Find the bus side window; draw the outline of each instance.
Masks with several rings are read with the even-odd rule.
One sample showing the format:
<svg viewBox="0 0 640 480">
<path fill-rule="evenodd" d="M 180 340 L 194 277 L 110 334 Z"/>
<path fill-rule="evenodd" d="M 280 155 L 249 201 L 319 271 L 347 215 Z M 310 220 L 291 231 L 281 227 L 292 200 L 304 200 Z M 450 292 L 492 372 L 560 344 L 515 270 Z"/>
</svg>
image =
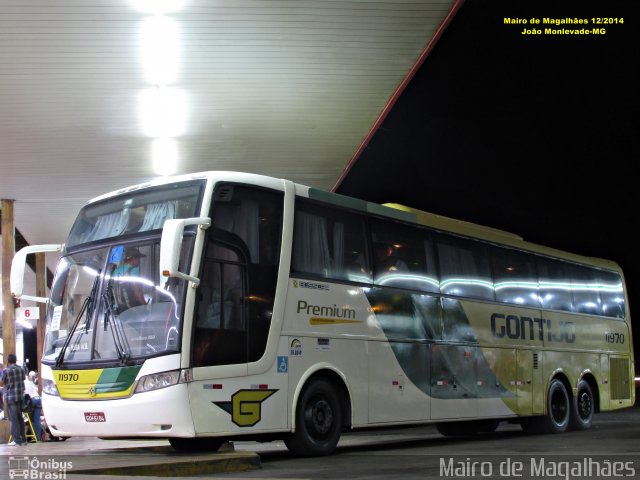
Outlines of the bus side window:
<svg viewBox="0 0 640 480">
<path fill-rule="evenodd" d="M 624 319 L 626 310 L 622 279 L 619 274 L 613 272 L 603 271 L 598 271 L 597 275 L 600 288 L 600 295 L 602 303 L 601 310 L 599 314 L 614 318 Z"/>
<path fill-rule="evenodd" d="M 600 294 L 597 285 L 596 270 L 584 266 L 574 265 L 569 265 L 569 269 L 571 277 L 571 286 L 574 308 L 577 313 L 598 314 L 602 311 Z"/>
<path fill-rule="evenodd" d="M 428 230 L 380 219 L 372 219 L 370 223 L 372 232 L 374 272 L 374 284 L 382 286 L 389 286 L 427 292 L 438 292 L 438 277 L 433 250 L 433 243 L 431 234 Z"/>
<path fill-rule="evenodd" d="M 494 301 L 494 291 L 493 278 L 486 245 L 469 239 L 464 239 L 450 235 L 440 234 L 436 236 L 436 240 L 441 279 L 440 288 L 441 293 L 448 295 L 481 299 Z"/>
<path fill-rule="evenodd" d="M 535 259 L 532 255 L 528 255 L 519 251 L 498 247 L 490 247 L 495 286 L 496 301 L 539 308 L 540 304 L 538 286 L 538 280 Z"/>
<path fill-rule="evenodd" d="M 295 218 L 291 270 L 292 274 L 301 274 L 323 279 L 334 279 L 365 283 L 371 282 L 366 243 L 364 216 L 339 209 L 316 204 L 297 198 Z"/>
<path fill-rule="evenodd" d="M 569 265 L 561 261 L 549 258 L 538 257 L 536 258 L 539 281 L 540 295 L 542 307 L 546 309 L 562 310 L 570 312 L 574 311 L 573 301 L 571 291 L 571 282 L 569 269 Z"/>
</svg>

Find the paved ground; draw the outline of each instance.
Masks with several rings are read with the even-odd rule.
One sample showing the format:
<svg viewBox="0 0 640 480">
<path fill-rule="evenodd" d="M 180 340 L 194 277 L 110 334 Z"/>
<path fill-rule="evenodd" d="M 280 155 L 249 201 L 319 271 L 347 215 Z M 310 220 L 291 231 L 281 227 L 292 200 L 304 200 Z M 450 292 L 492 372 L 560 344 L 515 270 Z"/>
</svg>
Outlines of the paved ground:
<svg viewBox="0 0 640 480">
<path fill-rule="evenodd" d="M 588 431 L 551 435 L 530 436 L 522 433 L 519 426 L 505 424 L 495 434 L 479 436 L 471 439 L 454 439 L 442 437 L 431 427 L 356 433 L 344 437 L 336 454 L 326 459 L 294 459 L 284 450 L 271 446 L 269 451 L 264 446 L 260 453 L 263 468 L 257 471 L 224 475 L 218 478 L 286 478 L 341 479 L 346 478 L 379 479 L 482 478 L 549 478 L 568 480 L 583 478 L 611 478 L 605 468 L 617 462 L 619 477 L 640 479 L 640 407 L 629 410 L 597 415 L 594 428 Z M 475 461 L 475 476 L 471 469 Z"/>
<path fill-rule="evenodd" d="M 16 478 L 52 478 L 51 473 L 63 462 L 68 462 L 65 479 L 122 480 L 121 475 L 89 475 L 85 470 L 101 465 L 116 467 L 135 465 L 141 466 L 134 474 L 141 480 L 167 476 L 175 478 L 198 478 L 341 479 L 346 478 L 373 479 L 401 478 L 405 480 L 435 478 L 540 478 L 564 480 L 619 477 L 640 479 L 640 407 L 628 410 L 596 415 L 593 429 L 583 432 L 570 432 L 560 435 L 528 436 L 523 434 L 518 426 L 503 424 L 496 433 L 468 439 L 454 439 L 442 437 L 431 427 L 421 427 L 358 432 L 344 435 L 336 452 L 332 457 L 305 459 L 292 457 L 281 442 L 262 444 L 251 442 L 235 442 L 235 451 L 222 454 L 177 454 L 163 441 L 110 441 L 93 438 L 71 438 L 64 442 L 49 442 L 21 448 L 0 445 L 0 479 L 9 478 L 9 466 L 15 466 L 19 456 L 38 462 L 38 473 Z"/>
</svg>

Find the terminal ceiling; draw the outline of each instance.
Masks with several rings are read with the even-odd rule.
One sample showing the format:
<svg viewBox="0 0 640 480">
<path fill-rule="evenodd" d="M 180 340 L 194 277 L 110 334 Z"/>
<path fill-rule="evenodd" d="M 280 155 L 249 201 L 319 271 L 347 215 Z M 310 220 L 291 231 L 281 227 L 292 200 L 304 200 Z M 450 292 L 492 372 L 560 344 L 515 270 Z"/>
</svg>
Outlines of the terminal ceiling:
<svg viewBox="0 0 640 480">
<path fill-rule="evenodd" d="M 453 7 L 455 0 L 310 1 L 306 0 L 185 0 L 177 11 L 166 13 L 177 27 L 179 43 L 178 73 L 169 88 L 183 92 L 187 105 L 183 130 L 174 137 L 179 159 L 176 174 L 210 170 L 240 170 L 287 178 L 306 185 L 331 189 L 417 62 Z M 15 199 L 15 225 L 29 244 L 63 242 L 78 209 L 95 195 L 154 178 L 151 155 L 152 139 L 141 122 L 140 99 L 144 91 L 153 90 L 141 65 L 140 28 L 148 14 L 136 9 L 126 0 L 77 0 L 42 2 L 34 0 L 1 0 L 0 25 L 0 198 Z"/>
</svg>

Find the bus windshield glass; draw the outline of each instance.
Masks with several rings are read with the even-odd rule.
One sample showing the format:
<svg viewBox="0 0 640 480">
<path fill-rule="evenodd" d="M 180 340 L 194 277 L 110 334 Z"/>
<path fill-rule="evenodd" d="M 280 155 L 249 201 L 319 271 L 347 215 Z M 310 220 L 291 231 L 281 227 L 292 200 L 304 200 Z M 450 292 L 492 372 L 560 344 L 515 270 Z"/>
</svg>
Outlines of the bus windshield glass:
<svg viewBox="0 0 640 480">
<path fill-rule="evenodd" d="M 50 364 L 97 362 L 107 363 L 136 361 L 147 357 L 179 352 L 185 287 L 185 280 L 161 276 L 159 271 L 160 233 L 166 219 L 191 218 L 199 214 L 205 181 L 190 181 L 139 189 L 97 201 L 84 207 L 75 222 L 66 245 L 67 254 L 60 259 L 55 276 L 47 309 L 46 332 L 43 360 Z M 195 229 L 185 231 L 179 267 L 186 269 L 192 252 Z"/>
<path fill-rule="evenodd" d="M 179 351 L 182 306 L 185 280 L 161 277 L 158 271 L 159 239 L 149 242 L 111 245 L 65 256 L 60 260 L 51 292 L 47 315 L 47 328 L 43 360 L 60 364 L 67 362 L 124 362 Z M 190 250 L 191 236 L 183 244 L 183 264 Z"/>
<path fill-rule="evenodd" d="M 162 228 L 166 220 L 196 217 L 199 210 L 204 182 L 199 182 L 179 183 L 151 188 L 89 204 L 82 209 L 72 228 L 66 243 L 66 249 L 82 244 L 125 235 L 148 232 Z"/>
</svg>

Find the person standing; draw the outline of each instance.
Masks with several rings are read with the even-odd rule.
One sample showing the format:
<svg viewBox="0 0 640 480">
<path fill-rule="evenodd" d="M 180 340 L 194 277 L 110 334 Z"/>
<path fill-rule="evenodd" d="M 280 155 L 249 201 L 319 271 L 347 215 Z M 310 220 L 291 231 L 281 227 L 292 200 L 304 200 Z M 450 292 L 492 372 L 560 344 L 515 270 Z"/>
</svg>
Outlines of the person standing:
<svg viewBox="0 0 640 480">
<path fill-rule="evenodd" d="M 21 446 L 26 445 L 26 441 L 22 413 L 22 406 L 25 390 L 25 373 L 24 369 L 16 364 L 17 359 L 14 353 L 7 356 L 7 367 L 3 370 L 0 382 L 3 387 L 3 395 L 5 407 L 5 411 L 10 422 L 10 426 L 12 441 L 8 444 L 11 446 Z"/>
</svg>

